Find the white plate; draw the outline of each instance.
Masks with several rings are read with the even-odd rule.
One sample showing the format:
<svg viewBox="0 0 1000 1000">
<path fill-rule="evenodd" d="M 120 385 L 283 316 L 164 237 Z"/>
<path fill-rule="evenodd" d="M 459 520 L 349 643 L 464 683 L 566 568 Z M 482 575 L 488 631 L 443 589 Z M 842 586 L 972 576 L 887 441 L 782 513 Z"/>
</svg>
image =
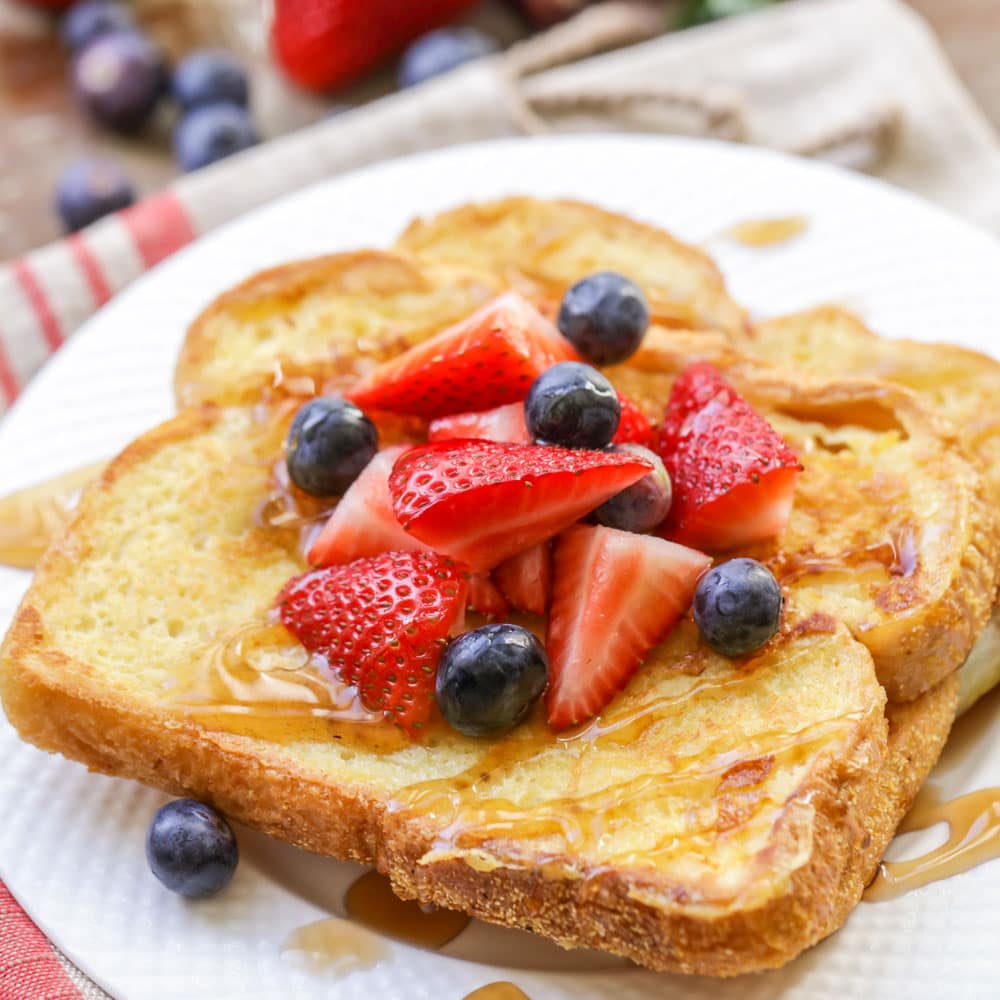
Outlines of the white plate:
<svg viewBox="0 0 1000 1000">
<path fill-rule="evenodd" d="M 390 242 L 409 218 L 471 200 L 519 192 L 584 198 L 667 227 L 692 242 L 707 243 L 726 273 L 735 297 L 763 316 L 830 301 L 849 304 L 885 334 L 923 339 L 945 339 L 990 351 L 1000 310 L 1000 244 L 934 208 L 871 180 L 752 149 L 684 140 L 594 136 L 483 144 L 390 163 L 300 192 L 224 228 L 176 255 L 108 305 L 49 365 L 0 427 L 0 493 L 110 454 L 172 411 L 169 379 L 186 324 L 214 295 L 255 270 L 293 257 Z M 340 907 L 340 894 L 355 869 L 240 831 L 244 858 L 231 888 L 215 900 L 192 906 L 162 890 L 145 868 L 144 827 L 163 797 L 138 785 L 86 774 L 82 767 L 24 746 L 0 718 L 0 873 L 17 899 L 67 954 L 120 1000 L 172 998 L 392 998 L 454 1000 L 493 980 L 512 979 L 535 1000 L 662 997 L 697 998 L 987 997 L 997 995 L 1000 864 L 987 865 L 889 903 L 860 905 L 842 931 L 780 972 L 728 982 L 653 975 L 598 956 L 566 953 L 527 935 L 474 924 L 440 955 L 393 944 L 389 962 L 336 980 L 296 968 L 280 951 L 288 932 Z M 983 731 L 972 753 L 956 754 L 940 777 L 948 795 L 1000 783 L 1000 722 L 994 724 L 995 697 L 963 724 Z M 715 238 L 726 227 L 744 219 L 794 214 L 810 218 L 807 234 L 782 246 L 752 250 Z M 6 624 L 27 581 L 27 574 L 1 571 L 0 625 Z"/>
</svg>

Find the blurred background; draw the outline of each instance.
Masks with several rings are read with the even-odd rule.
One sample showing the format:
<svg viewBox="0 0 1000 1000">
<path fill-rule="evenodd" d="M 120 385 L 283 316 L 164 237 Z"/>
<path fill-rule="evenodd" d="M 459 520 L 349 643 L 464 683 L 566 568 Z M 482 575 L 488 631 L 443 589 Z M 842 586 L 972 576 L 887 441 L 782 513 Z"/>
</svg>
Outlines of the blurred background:
<svg viewBox="0 0 1000 1000">
<path fill-rule="evenodd" d="M 159 190 L 180 174 L 193 172 L 245 149 L 359 108 L 398 89 L 418 87 L 468 61 L 490 56 L 584 13 L 585 0 L 258 0 L 0 0 L 0 260 L 13 258 Z M 992 0 L 910 0 L 909 5 L 926 19 L 956 71 L 993 125 L 1000 123 L 1000 4 Z M 659 32 L 706 31 L 704 25 L 738 16 L 753 17 L 779 0 L 695 0 L 645 4 L 649 18 L 622 31 L 622 43 Z M 632 18 L 640 4 L 614 4 L 601 28 L 613 47 L 616 17 Z M 454 101 L 461 101 L 461 75 L 456 74 Z M 814 0 L 782 0 L 781 6 L 808 4 Z"/>
</svg>

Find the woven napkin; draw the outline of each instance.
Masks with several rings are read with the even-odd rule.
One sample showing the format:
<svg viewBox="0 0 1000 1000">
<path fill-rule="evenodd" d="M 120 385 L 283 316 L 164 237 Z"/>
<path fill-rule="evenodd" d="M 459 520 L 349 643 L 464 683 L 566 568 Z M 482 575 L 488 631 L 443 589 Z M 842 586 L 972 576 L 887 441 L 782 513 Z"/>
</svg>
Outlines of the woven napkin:
<svg viewBox="0 0 1000 1000">
<path fill-rule="evenodd" d="M 206 231 L 282 194 L 362 165 L 417 151 L 502 136 L 551 132 L 628 130 L 709 136 L 820 157 L 879 174 L 1000 233 L 1000 145 L 994 132 L 956 78 L 927 26 L 897 0 L 797 0 L 748 16 L 664 37 L 662 8 L 634 2 L 609 2 L 589 9 L 569 23 L 514 46 L 503 55 L 463 67 L 452 74 L 270 142 L 180 180 L 161 193 L 78 234 L 0 266 L 0 414 L 39 367 L 102 303 L 153 265 Z M 48 944 L 0 883 L 0 999 L 106 997 Z"/>
</svg>

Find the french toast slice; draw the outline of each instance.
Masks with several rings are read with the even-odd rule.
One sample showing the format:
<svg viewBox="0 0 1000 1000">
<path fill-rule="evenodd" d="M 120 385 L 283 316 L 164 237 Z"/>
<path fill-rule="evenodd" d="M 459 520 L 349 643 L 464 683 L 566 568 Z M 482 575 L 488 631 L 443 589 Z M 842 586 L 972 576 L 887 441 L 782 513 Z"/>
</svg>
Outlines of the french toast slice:
<svg viewBox="0 0 1000 1000">
<path fill-rule="evenodd" d="M 131 445 L 86 492 L 65 534 L 45 555 L 0 653 L 0 691 L 5 711 L 24 738 L 99 770 L 214 803 L 229 815 L 308 850 L 378 865 L 399 893 L 547 935 L 565 946 L 592 946 L 627 956 L 651 968 L 724 975 L 780 965 L 843 923 L 944 741 L 954 712 L 957 683 L 953 676 L 911 704 L 885 712 L 885 698 L 867 648 L 824 613 L 808 614 L 790 593 L 785 627 L 775 641 L 750 662 L 733 662 L 709 653 L 688 621 L 654 652 L 630 686 L 591 725 L 557 740 L 537 718 L 500 740 L 475 741 L 441 727 L 420 743 L 401 742 L 395 729 L 332 720 L 337 701 L 285 635 L 262 623 L 279 589 L 301 566 L 296 533 L 270 526 L 260 511 L 280 430 L 253 409 L 189 409 Z"/>
<path fill-rule="evenodd" d="M 720 330 L 734 337 L 747 333 L 748 323 L 745 311 L 728 296 L 721 273 L 711 258 L 701 249 L 684 243 L 657 228 L 583 202 L 568 200 L 545 200 L 521 196 L 461 206 L 428 219 L 415 219 L 397 240 L 396 248 L 425 260 L 437 260 L 489 270 L 554 316 L 566 287 L 595 270 L 616 270 L 640 284 L 646 293 L 653 322 L 667 327 Z"/>
<path fill-rule="evenodd" d="M 804 464 L 788 525 L 779 536 L 746 552 L 766 563 L 804 609 L 831 614 L 871 650 L 880 680 L 891 700 L 907 702 L 961 666 L 991 616 L 1000 561 L 1000 533 L 986 480 L 960 446 L 956 426 L 924 406 L 912 392 L 891 383 L 859 379 L 823 382 L 791 378 L 786 369 L 761 367 L 716 335 L 653 328 L 628 364 L 607 370 L 612 382 L 653 416 L 676 376 L 694 359 L 713 362 L 787 440 Z"/>
<path fill-rule="evenodd" d="M 994 504 L 1000 503 L 1000 417 L 996 416 L 994 402 L 1000 395 L 1000 362 L 987 355 L 951 344 L 889 339 L 872 332 L 857 316 L 839 306 L 824 306 L 758 323 L 738 336 L 736 342 L 746 353 L 776 365 L 782 365 L 823 378 L 838 378 L 854 375 L 875 378 L 904 386 L 953 422 L 963 446 L 980 460 Z"/>
<path fill-rule="evenodd" d="M 471 271 L 467 267 L 418 261 L 390 251 L 363 250 L 288 263 L 260 273 L 218 297 L 192 324 L 179 357 L 173 386 L 180 407 L 211 401 L 231 404 L 258 401 L 264 389 L 302 390 L 303 382 L 317 386 L 351 383 L 376 364 L 472 312 L 500 291 L 500 282 L 489 273 Z"/>
</svg>

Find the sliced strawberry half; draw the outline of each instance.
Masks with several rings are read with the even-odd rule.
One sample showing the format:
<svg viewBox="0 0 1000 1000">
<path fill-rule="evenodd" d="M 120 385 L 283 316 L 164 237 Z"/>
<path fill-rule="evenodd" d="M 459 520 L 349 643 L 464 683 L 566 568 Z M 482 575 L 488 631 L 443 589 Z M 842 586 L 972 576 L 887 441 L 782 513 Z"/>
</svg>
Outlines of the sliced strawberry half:
<svg viewBox="0 0 1000 1000">
<path fill-rule="evenodd" d="M 551 583 L 551 548 L 549 543 L 541 543 L 515 555 L 501 563 L 493 572 L 493 578 L 504 598 L 517 610 L 530 614 L 544 615 L 547 609 Z"/>
<path fill-rule="evenodd" d="M 691 603 L 699 577 L 712 561 L 702 553 L 659 538 L 598 526 L 573 526 L 557 539 L 554 548 L 554 579 L 546 643 L 550 664 L 550 682 L 547 694 L 548 722 L 557 731 L 582 722 L 604 708 L 639 668 L 646 656 L 670 631 Z"/>
<path fill-rule="evenodd" d="M 655 437 L 653 429 L 649 421 L 644 414 L 633 401 L 619 392 L 618 396 L 621 410 L 621 414 L 618 428 L 612 442 L 616 444 L 634 443 L 655 450 Z"/>
<path fill-rule="evenodd" d="M 431 418 L 474 410 L 484 410 L 524 399 L 533 380 L 556 362 L 578 359 L 576 353 L 534 306 L 515 292 L 507 292 L 464 320 L 380 366 L 347 396 L 361 407 Z"/>
<path fill-rule="evenodd" d="M 797 456 L 775 429 L 706 362 L 690 365 L 674 383 L 661 432 L 658 448 L 671 478 L 673 489 L 673 505 L 662 534 L 685 544 L 717 550 L 749 544 L 778 534 L 784 528 L 792 508 L 795 486 L 801 467 Z"/>
<path fill-rule="evenodd" d="M 504 405 L 487 411 L 462 413 L 438 418 L 431 422 L 428 431 L 428 440 L 432 442 L 441 440 L 468 438 L 527 444 L 532 443 L 532 439 L 526 427 L 523 402 L 517 402 Z"/>
<path fill-rule="evenodd" d="M 411 449 L 398 459 L 389 480 L 395 515 L 406 530 L 434 549 L 469 564 L 475 570 L 489 570 L 511 556 L 549 538 L 649 472 L 652 466 L 636 455 L 472 440 L 441 441 Z"/>
<path fill-rule="evenodd" d="M 368 559 L 312 571 L 290 581 L 277 600 L 282 623 L 311 652 L 320 653 L 343 681 L 356 687 L 362 703 L 370 710 L 379 711 L 413 737 L 428 720 L 433 705 L 437 664 L 447 637 L 464 613 L 468 591 L 468 570 L 450 560 L 432 553 L 390 552 Z"/>
<path fill-rule="evenodd" d="M 389 491 L 388 480 L 395 461 L 406 450 L 406 446 L 394 446 L 378 452 L 342 497 L 308 552 L 307 559 L 311 566 L 321 567 L 351 562 L 356 559 L 391 551 L 425 551 L 428 547 L 405 531 L 395 516 Z"/>
<path fill-rule="evenodd" d="M 469 608 L 483 615 L 494 617 L 499 617 L 507 614 L 509 607 L 502 593 L 487 573 L 472 573 L 470 579 L 468 602 Z"/>
</svg>

